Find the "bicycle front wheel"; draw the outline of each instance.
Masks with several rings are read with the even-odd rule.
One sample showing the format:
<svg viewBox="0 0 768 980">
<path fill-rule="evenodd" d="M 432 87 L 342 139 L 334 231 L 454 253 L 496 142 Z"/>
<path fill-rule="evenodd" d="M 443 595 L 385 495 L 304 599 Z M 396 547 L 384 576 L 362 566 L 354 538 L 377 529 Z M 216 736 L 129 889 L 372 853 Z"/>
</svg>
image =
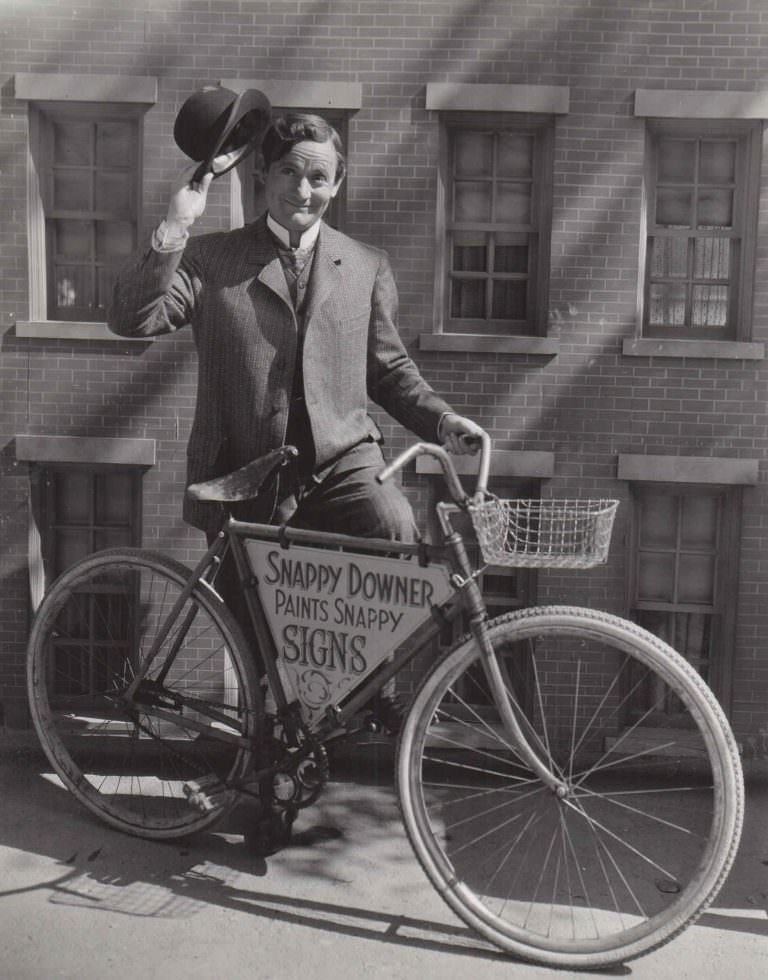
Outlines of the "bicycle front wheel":
<svg viewBox="0 0 768 980">
<path fill-rule="evenodd" d="M 483 670 L 476 640 L 467 637 L 425 676 L 403 729 L 398 757 L 398 787 L 405 826 L 419 861 L 443 898 L 464 921 L 501 949 L 525 958 L 554 966 L 597 967 L 631 959 L 671 939 L 711 902 L 727 875 L 737 849 L 743 815 L 743 786 L 737 748 L 727 723 L 710 689 L 689 665 L 665 643 L 631 623 L 595 610 L 542 606 L 501 617 L 488 625 L 512 709 L 530 746 L 561 783 L 557 794 L 526 765 L 510 734 L 505 731 Z"/>
<path fill-rule="evenodd" d="M 28 693 L 34 725 L 49 760 L 66 787 L 95 814 L 117 829 L 148 838 L 176 838 L 209 827 L 236 803 L 234 786 L 248 768 L 251 754 L 243 739 L 253 742 L 259 735 L 263 717 L 261 694 L 250 658 L 242 655 L 242 633 L 214 590 L 198 583 L 183 603 L 178 601 L 192 574 L 185 566 L 157 554 L 136 549 L 117 549 L 90 555 L 62 575 L 46 595 L 33 624 L 28 653 Z M 126 693 L 154 645 L 158 648 L 146 674 L 132 696 Z"/>
</svg>

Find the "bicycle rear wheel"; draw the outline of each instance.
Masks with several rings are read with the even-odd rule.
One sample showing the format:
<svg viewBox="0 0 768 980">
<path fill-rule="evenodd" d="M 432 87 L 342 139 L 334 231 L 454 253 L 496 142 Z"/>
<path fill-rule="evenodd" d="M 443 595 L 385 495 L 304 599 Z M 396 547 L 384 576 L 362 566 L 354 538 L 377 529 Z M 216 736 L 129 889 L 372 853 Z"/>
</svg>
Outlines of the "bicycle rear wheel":
<svg viewBox="0 0 768 980">
<path fill-rule="evenodd" d="M 398 752 L 398 786 L 404 822 L 416 855 L 439 893 L 462 919 L 500 948 L 543 964 L 581 968 L 629 960 L 671 939 L 711 902 L 726 877 L 736 853 L 743 815 L 743 786 L 737 749 L 728 725 L 710 689 L 681 657 L 653 635 L 617 617 L 588 609 L 541 607 L 510 614 L 489 623 L 490 635 L 514 711 L 529 743 L 567 787 L 561 799 L 524 764 L 503 725 L 486 681 L 475 639 L 467 638 L 433 667 L 421 684 L 404 727 Z"/>
<path fill-rule="evenodd" d="M 62 575 L 47 594 L 33 623 L 28 652 L 28 694 L 34 725 L 49 760 L 66 787 L 96 815 L 122 831 L 149 838 L 168 838 L 186 835 L 212 825 L 237 802 L 232 786 L 249 766 L 251 751 L 238 737 L 254 742 L 263 722 L 261 694 L 250 658 L 242 653 L 244 641 L 236 622 L 212 589 L 199 583 L 169 621 L 172 609 L 192 574 L 185 566 L 154 553 L 133 549 L 117 549 L 90 555 Z M 165 625 L 170 627 L 145 677 L 132 699 L 126 696 L 127 689 Z"/>
</svg>

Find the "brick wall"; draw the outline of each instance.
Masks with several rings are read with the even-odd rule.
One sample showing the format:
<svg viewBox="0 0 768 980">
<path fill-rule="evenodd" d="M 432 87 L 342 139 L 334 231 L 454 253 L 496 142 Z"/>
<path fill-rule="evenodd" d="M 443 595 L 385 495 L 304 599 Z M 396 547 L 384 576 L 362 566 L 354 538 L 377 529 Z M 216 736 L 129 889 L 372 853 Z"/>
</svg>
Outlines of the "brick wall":
<svg viewBox="0 0 768 980">
<path fill-rule="evenodd" d="M 764 362 L 624 357 L 620 342 L 634 333 L 645 123 L 631 113 L 636 88 L 755 91 L 768 87 L 768 13 L 762 0 L 574 0 L 495 2 L 249 2 L 85 0 L 76 4 L 59 0 L 1 3 L 3 195 L 0 227 L 3 414 L 2 474 L 3 588 L 0 593 L 1 699 L 7 704 L 23 701 L 23 653 L 26 631 L 27 471 L 14 457 L 12 434 L 139 435 L 158 440 L 158 465 L 145 477 L 145 541 L 186 556 L 198 541 L 178 520 L 186 438 L 194 395 L 194 353 L 187 337 L 145 345 L 26 340 L 15 336 L 14 323 L 28 316 L 26 213 L 26 106 L 12 97 L 15 72 L 110 73 L 157 76 L 159 100 L 146 116 L 144 158 L 145 232 L 163 215 L 170 181 L 182 163 L 171 137 L 173 119 L 183 99 L 200 85 L 226 77 L 302 79 L 361 82 L 364 105 L 350 120 L 347 232 L 390 251 L 401 294 L 401 330 L 426 376 L 460 410 L 486 425 L 500 448 L 551 451 L 557 460 L 552 492 L 564 495 L 577 491 L 626 497 L 627 485 L 616 481 L 616 455 L 629 452 L 763 458 L 768 438 Z M 437 120 L 425 107 L 425 84 L 437 81 L 570 86 L 570 112 L 557 122 L 549 332 L 561 340 L 559 356 L 418 352 L 415 338 L 431 324 Z M 739 731 L 755 733 L 768 727 L 768 660 L 764 647 L 768 566 L 763 558 L 768 498 L 762 481 L 745 493 L 733 718 Z M 540 576 L 540 599 L 564 597 L 615 611 L 625 610 L 625 507 L 618 523 L 610 565 L 587 576 Z M 762 205 L 753 340 L 768 340 L 768 254 Z M 214 186 L 200 231 L 226 226 L 230 210 L 226 180 Z M 381 419 L 391 450 L 408 439 L 396 425 Z"/>
</svg>

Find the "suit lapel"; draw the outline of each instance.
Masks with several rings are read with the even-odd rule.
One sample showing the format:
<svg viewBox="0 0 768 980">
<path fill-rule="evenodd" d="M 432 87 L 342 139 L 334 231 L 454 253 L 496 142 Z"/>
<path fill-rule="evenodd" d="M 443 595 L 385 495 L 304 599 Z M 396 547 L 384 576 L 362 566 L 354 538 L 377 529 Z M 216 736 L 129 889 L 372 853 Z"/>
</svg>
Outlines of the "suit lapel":
<svg viewBox="0 0 768 980">
<path fill-rule="evenodd" d="M 318 239 L 309 286 L 306 315 L 307 323 L 339 284 L 343 273 L 343 265 L 339 250 L 336 246 L 333 229 L 323 225 Z"/>
<path fill-rule="evenodd" d="M 263 214 L 254 224 L 249 258 L 253 266 L 257 267 L 256 278 L 279 297 L 289 308 L 293 308 L 284 272 L 280 261 L 266 225 L 266 219 Z"/>
</svg>

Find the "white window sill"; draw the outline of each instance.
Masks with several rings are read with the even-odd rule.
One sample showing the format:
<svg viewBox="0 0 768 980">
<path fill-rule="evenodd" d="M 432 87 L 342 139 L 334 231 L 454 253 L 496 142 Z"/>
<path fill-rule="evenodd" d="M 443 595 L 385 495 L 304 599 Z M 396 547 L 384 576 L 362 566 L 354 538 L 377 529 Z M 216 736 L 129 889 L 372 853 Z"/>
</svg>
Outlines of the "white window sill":
<svg viewBox="0 0 768 980">
<path fill-rule="evenodd" d="M 42 463 L 78 463 L 124 465 L 146 467 L 155 466 L 157 461 L 156 440 L 147 438 L 103 437 L 77 437 L 69 436 L 16 434 L 15 439 L 15 455 L 17 460 Z"/>
<path fill-rule="evenodd" d="M 105 323 L 93 322 L 55 321 L 17 321 L 15 329 L 17 337 L 37 339 L 76 340 L 102 341 L 122 343 L 150 343 L 154 339 L 150 337 L 139 337 L 135 338 L 118 336 L 110 331 Z"/>
<path fill-rule="evenodd" d="M 626 338 L 623 343 L 622 354 L 629 356 L 690 358 L 744 360 L 761 360 L 765 358 L 765 345 L 761 343 L 720 341 L 688 340 L 669 340 L 657 338 L 635 338 Z"/>
<path fill-rule="evenodd" d="M 617 475 L 619 480 L 634 482 L 652 482 L 733 485 L 757 485 L 759 478 L 759 460 L 713 457 L 667 456 L 635 454 L 619 454 Z"/>
<path fill-rule="evenodd" d="M 433 333 L 419 335 L 419 350 L 438 351 L 525 354 L 534 354 L 552 356 L 558 354 L 560 347 L 559 340 L 549 337 L 487 335 L 481 334 Z"/>
</svg>

